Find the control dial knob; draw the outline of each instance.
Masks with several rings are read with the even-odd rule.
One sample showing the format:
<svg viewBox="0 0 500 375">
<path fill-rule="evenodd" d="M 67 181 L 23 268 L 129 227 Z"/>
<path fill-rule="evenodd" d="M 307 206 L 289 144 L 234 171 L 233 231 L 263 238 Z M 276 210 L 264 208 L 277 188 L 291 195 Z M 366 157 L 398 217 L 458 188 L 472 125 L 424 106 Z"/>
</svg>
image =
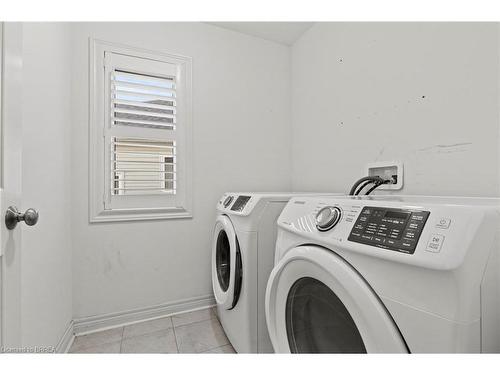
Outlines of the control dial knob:
<svg viewBox="0 0 500 375">
<path fill-rule="evenodd" d="M 334 227 L 339 221 L 341 217 L 341 211 L 339 207 L 333 206 L 326 206 L 319 211 L 316 216 L 316 226 L 319 231 L 327 231 Z"/>
<path fill-rule="evenodd" d="M 233 196 L 229 196 L 224 200 L 223 205 L 226 208 L 230 205 L 233 200 Z"/>
</svg>

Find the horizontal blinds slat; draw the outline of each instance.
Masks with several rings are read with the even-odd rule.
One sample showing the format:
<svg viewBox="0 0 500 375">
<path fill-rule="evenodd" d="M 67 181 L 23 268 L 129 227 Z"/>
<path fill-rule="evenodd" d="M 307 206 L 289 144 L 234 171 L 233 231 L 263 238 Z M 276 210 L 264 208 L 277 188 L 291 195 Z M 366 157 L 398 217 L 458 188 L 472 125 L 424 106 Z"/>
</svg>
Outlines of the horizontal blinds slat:
<svg viewBox="0 0 500 375">
<path fill-rule="evenodd" d="M 171 97 L 167 96 L 159 95 L 152 93 L 143 93 L 135 92 L 124 90 L 118 88 L 118 89 L 113 90 L 114 94 L 115 94 L 115 98 L 119 99 L 132 100 L 129 98 L 134 98 L 134 101 L 140 101 L 138 102 L 145 101 L 155 100 L 168 101 L 175 101 L 176 99 L 175 97 Z M 124 97 L 120 97 L 120 95 L 123 96 Z M 124 98 L 127 97 L 127 99 Z"/>
<path fill-rule="evenodd" d="M 112 169 L 112 171 L 117 172 L 145 172 L 158 173 L 162 173 L 162 171 L 158 170 L 145 169 L 135 168 L 114 168 L 116 169 Z M 167 171 L 165 172 L 169 172 L 171 171 Z M 174 164 L 169 164 L 172 165 Z"/>
<path fill-rule="evenodd" d="M 176 98 L 172 98 L 154 95 L 143 94 L 127 92 L 123 91 L 113 91 L 112 96 L 113 100 L 125 100 L 131 102 L 135 102 L 139 105 L 146 104 L 155 104 L 172 106 L 176 106 Z"/>
<path fill-rule="evenodd" d="M 127 72 L 120 70 L 115 70 L 112 76 L 115 80 L 119 81 L 134 82 L 139 83 L 147 81 L 149 85 L 153 86 L 166 87 L 168 88 L 175 87 L 175 77 L 157 77 L 152 75 L 140 74 L 136 74 Z"/>
<path fill-rule="evenodd" d="M 157 155 L 157 152 L 138 151 L 134 151 L 130 150 L 132 151 L 126 151 L 116 152 L 115 155 L 121 159 L 119 160 L 125 160 L 122 158 L 129 158 L 133 160 L 136 160 L 136 158 L 141 157 L 149 157 L 152 155 Z M 174 156 L 173 154 L 170 156 Z"/>
<path fill-rule="evenodd" d="M 132 101 L 116 99 L 113 101 L 115 105 L 128 106 L 132 106 L 140 108 L 148 108 L 168 111 L 176 111 L 176 107 L 174 106 L 170 106 L 166 105 L 158 104 L 143 102 Z"/>
<path fill-rule="evenodd" d="M 115 114 L 118 113 L 137 115 L 137 116 L 152 117 L 162 118 L 175 119 L 175 115 L 162 113 L 151 111 L 145 111 L 128 109 L 116 108 L 115 106 L 114 110 Z"/>
<path fill-rule="evenodd" d="M 115 163 L 132 164 L 145 164 L 149 165 L 150 164 L 154 165 L 158 164 L 165 165 L 172 165 L 175 163 L 170 163 L 159 161 L 148 161 L 130 160 L 123 160 L 115 159 Z"/>
<path fill-rule="evenodd" d="M 140 148 L 149 148 L 154 149 L 155 153 L 157 148 L 158 149 L 162 149 L 169 150 L 175 149 L 175 147 L 171 141 L 171 145 L 160 144 L 162 143 L 161 141 L 151 142 L 146 141 L 139 139 L 135 141 L 126 140 L 120 141 L 116 141 L 113 143 L 115 147 L 116 146 L 137 147 Z M 124 152 L 124 151 L 117 150 L 117 154 L 118 153 Z"/>
<path fill-rule="evenodd" d="M 174 127 L 174 123 L 172 122 L 166 122 L 146 120 L 140 120 L 125 118 L 121 118 L 113 116 L 112 119 L 115 123 L 121 123 L 133 125 L 146 125 L 160 127 L 170 127 L 170 128 Z"/>
<path fill-rule="evenodd" d="M 114 90 L 119 91 L 136 92 L 138 93 L 153 94 L 161 96 L 174 97 L 176 92 L 174 88 L 170 89 L 160 87 L 141 84 L 125 82 L 120 82 L 114 81 L 113 86 Z"/>
<path fill-rule="evenodd" d="M 163 192 L 161 191 L 170 192 L 174 192 L 176 191 L 172 189 L 168 189 L 150 188 L 112 188 L 112 190 L 117 191 L 152 191 Z"/>
<path fill-rule="evenodd" d="M 134 180 L 123 178 L 121 179 L 115 179 L 115 181 L 135 182 L 160 182 L 165 180 Z M 169 181 L 176 181 L 173 179 L 169 179 Z"/>
</svg>

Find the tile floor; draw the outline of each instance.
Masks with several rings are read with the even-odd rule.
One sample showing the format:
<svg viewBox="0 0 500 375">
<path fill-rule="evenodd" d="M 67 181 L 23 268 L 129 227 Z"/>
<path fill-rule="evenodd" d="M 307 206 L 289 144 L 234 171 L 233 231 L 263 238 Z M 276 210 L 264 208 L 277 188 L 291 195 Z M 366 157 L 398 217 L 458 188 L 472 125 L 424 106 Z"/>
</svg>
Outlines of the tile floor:
<svg viewBox="0 0 500 375">
<path fill-rule="evenodd" d="M 69 353 L 235 353 L 224 332 L 216 315 L 215 308 L 200 310 L 171 316 L 99 332 L 76 337 L 70 349 Z"/>
</svg>

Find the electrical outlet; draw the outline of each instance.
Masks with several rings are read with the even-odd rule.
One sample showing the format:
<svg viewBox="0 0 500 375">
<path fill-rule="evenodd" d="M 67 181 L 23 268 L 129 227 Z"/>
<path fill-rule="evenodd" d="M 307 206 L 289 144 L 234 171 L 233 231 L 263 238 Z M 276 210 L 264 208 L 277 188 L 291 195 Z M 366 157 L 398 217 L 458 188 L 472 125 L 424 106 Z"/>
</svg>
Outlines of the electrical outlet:
<svg viewBox="0 0 500 375">
<path fill-rule="evenodd" d="M 379 186 L 377 190 L 398 190 L 402 189 L 403 185 L 403 163 L 392 161 L 387 162 L 381 162 L 371 163 L 367 165 L 366 176 L 378 176 L 384 179 L 392 180 L 396 183 L 390 184 L 386 184 Z"/>
</svg>

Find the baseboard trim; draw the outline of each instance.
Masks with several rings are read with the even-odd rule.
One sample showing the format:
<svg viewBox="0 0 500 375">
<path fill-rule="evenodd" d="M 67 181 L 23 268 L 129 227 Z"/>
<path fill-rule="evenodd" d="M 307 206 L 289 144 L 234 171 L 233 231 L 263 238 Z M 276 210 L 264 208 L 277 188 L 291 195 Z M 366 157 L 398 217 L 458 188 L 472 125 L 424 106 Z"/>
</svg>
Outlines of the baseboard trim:
<svg viewBox="0 0 500 375">
<path fill-rule="evenodd" d="M 73 331 L 75 336 L 79 336 L 85 334 L 145 321 L 168 316 L 175 314 L 203 309 L 215 305 L 215 300 L 212 294 L 195 298 L 187 299 L 164 304 L 137 309 L 108 314 L 99 315 L 74 319 L 73 324 Z"/>
<path fill-rule="evenodd" d="M 67 353 L 72 344 L 74 340 L 74 328 L 73 321 L 70 321 L 63 335 L 56 346 L 55 352 L 58 353 Z"/>
</svg>

